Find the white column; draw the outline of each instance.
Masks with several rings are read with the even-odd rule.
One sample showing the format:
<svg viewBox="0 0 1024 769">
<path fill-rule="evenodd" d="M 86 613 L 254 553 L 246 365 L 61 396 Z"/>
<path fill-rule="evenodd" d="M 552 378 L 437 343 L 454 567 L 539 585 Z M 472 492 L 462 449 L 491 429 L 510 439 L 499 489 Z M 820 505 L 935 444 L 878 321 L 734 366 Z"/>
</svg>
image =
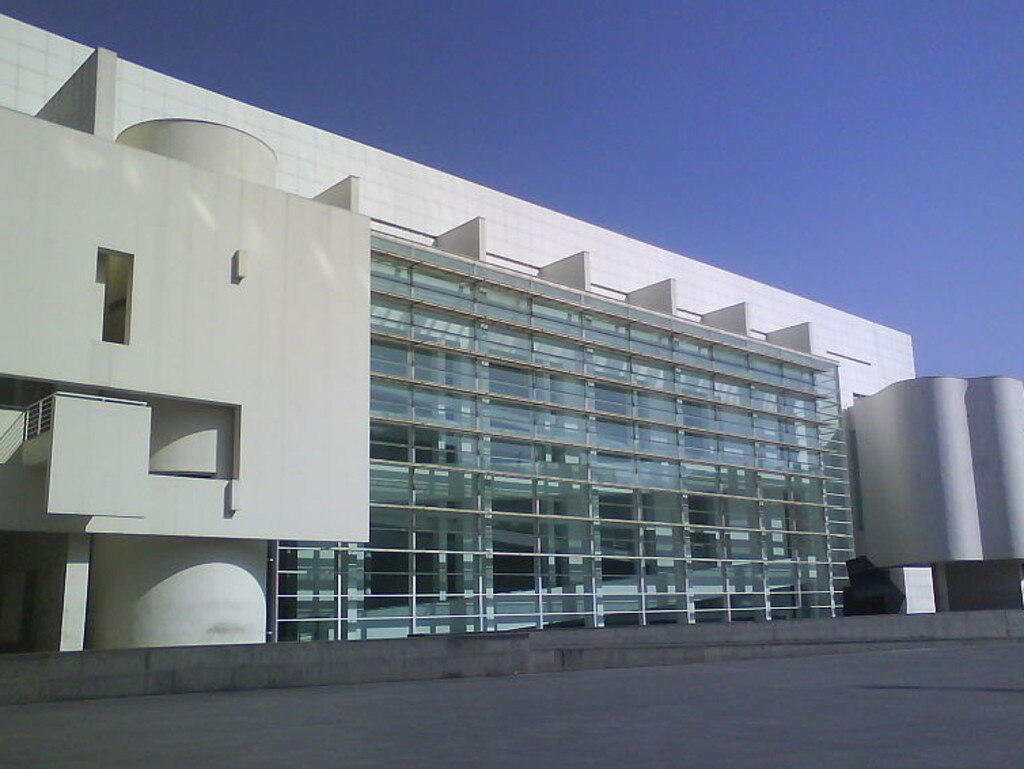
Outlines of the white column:
<svg viewBox="0 0 1024 769">
<path fill-rule="evenodd" d="M 90 537 L 86 534 L 70 534 L 67 539 L 67 543 L 59 651 L 81 651 L 84 647 L 86 615 L 88 593 L 90 558 Z"/>
</svg>

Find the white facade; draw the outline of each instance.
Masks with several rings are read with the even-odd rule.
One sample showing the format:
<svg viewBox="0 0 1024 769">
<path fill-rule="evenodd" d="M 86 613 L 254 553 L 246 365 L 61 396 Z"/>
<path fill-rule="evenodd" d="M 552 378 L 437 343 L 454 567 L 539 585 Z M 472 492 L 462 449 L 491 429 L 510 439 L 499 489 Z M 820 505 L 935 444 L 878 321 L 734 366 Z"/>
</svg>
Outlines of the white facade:
<svg viewBox="0 0 1024 769">
<path fill-rule="evenodd" d="M 120 402 L 57 397 L 54 412 L 48 447 L 45 516 L 29 508 L 5 509 L 11 496 L 0 498 L 0 509 L 8 528 L 64 531 L 69 524 L 58 515 L 90 512 L 83 531 L 95 533 L 271 538 L 365 537 L 368 347 L 368 219 L 349 212 L 5 110 L 0 115 L 6 205 L 0 211 L 0 322 L 7 331 L 0 355 L 0 372 L 119 398 Z M 106 249 L 133 256 L 129 342 L 124 344 L 102 341 L 103 291 L 97 280 L 97 253 Z M 232 277 L 236 253 L 248 262 L 244 279 Z M 323 421 L 339 429 L 309 438 Z M 96 445 L 114 447 L 118 454 L 91 452 Z M 332 508 L 327 500 L 350 500 L 344 509 Z M 244 495 L 244 501 L 225 504 L 227 494 Z M 83 469 L 79 457 L 94 455 Z"/>
<path fill-rule="evenodd" d="M 265 637 L 266 541 L 276 539 L 366 539 L 368 522 L 369 218 L 274 189 L 276 157 L 268 146 L 236 129 L 189 121 L 165 121 L 137 126 L 116 143 L 97 129 L 112 58 L 98 55 L 50 101 L 46 114 L 90 131 L 78 130 L 0 108 L 0 187 L 4 204 L 0 209 L 0 375 L 12 386 L 51 394 L 26 412 L 5 408 L 0 471 L 0 529 L 15 533 L 10 546 L 48 548 L 65 561 L 63 598 L 40 623 L 59 626 L 60 647 L 260 641 Z M 27 586 L 23 569 L 3 576 L 7 608 Z M 73 546 L 80 535 L 91 537 L 91 552 Z"/>
<path fill-rule="evenodd" d="M 0 404 L 0 532 L 0 550 L 31 552 L 50 569 L 46 648 L 261 641 L 265 624 L 261 563 L 268 540 L 366 540 L 368 536 L 369 266 L 371 228 L 726 331 L 742 350 L 744 336 L 837 362 L 844 403 L 914 375 L 911 339 L 903 333 L 230 99 L 0 16 L 0 352 L 0 380 L 47 395 L 26 412 Z M 0 562 L 0 607 L 15 605 L 27 583 L 22 561 Z M 16 630 L 0 609 L 0 647 Z"/>
<path fill-rule="evenodd" d="M 277 188 L 304 197 L 314 197 L 348 176 L 360 177 L 359 209 L 386 231 L 383 221 L 435 236 L 477 216 L 487 221 L 486 259 L 500 263 L 503 256 L 539 267 L 585 250 L 591 255 L 591 280 L 596 287 L 607 287 L 615 297 L 672 277 L 677 282 L 676 305 L 682 316 L 697 319 L 722 308 L 745 303 L 745 326 L 755 337 L 808 322 L 812 324 L 808 350 L 838 362 L 844 403 L 851 404 L 854 393 L 868 395 L 892 382 L 914 377 L 913 347 L 907 334 L 758 282 L 630 238 L 328 132 L 268 112 L 111 56 L 112 87 L 107 89 L 110 139 L 134 124 L 162 118 L 189 118 L 234 126 L 266 142 L 278 155 Z M 0 15 L 0 104 L 34 115 L 93 50 Z"/>
</svg>

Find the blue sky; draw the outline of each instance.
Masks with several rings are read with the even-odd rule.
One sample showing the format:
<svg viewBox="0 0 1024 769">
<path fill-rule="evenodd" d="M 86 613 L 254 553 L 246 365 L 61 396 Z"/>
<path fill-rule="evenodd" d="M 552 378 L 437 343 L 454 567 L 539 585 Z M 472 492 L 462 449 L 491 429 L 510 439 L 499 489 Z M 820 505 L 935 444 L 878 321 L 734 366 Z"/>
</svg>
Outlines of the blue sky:
<svg viewBox="0 0 1024 769">
<path fill-rule="evenodd" d="M 299 2 L 82 2 L 75 0 L 0 1 L 0 11 L 177 77 L 909 332 L 914 336 L 919 374 L 975 375 L 1024 375 L 1024 2 L 602 2 L 598 0 Z"/>
</svg>

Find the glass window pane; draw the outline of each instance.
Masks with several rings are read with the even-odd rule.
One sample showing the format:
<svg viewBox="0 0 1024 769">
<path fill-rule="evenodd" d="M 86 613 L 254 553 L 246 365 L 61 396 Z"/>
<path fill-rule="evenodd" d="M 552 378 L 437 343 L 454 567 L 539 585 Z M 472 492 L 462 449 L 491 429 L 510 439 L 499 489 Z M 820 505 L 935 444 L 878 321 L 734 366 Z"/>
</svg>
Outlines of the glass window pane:
<svg viewBox="0 0 1024 769">
<path fill-rule="evenodd" d="M 593 391 L 595 408 L 599 411 L 614 413 L 629 416 L 632 411 L 632 400 L 631 393 L 628 389 L 601 384 L 596 384 Z"/>
<path fill-rule="evenodd" d="M 409 470 L 407 467 L 380 465 L 370 465 L 370 503 L 391 504 L 408 504 L 410 500 Z"/>
<path fill-rule="evenodd" d="M 491 392 L 504 394 L 524 398 L 531 398 L 532 389 L 531 374 L 529 370 L 514 368 L 497 364 L 491 364 L 483 369 L 487 374 L 488 388 Z"/>
</svg>

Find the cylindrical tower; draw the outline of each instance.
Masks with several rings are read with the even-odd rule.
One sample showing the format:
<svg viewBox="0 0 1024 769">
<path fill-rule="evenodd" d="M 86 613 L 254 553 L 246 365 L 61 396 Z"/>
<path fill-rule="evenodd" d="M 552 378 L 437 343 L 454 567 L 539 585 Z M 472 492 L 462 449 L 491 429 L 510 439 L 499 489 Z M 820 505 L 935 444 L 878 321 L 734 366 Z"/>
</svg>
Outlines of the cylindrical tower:
<svg viewBox="0 0 1024 769">
<path fill-rule="evenodd" d="M 860 503 L 864 522 L 858 538 L 859 551 L 883 566 L 983 558 L 972 462 L 971 439 L 965 402 L 967 380 L 938 376 L 895 383 L 879 393 L 856 402 L 851 411 L 857 446 Z"/>
<path fill-rule="evenodd" d="M 122 131 L 116 141 L 120 144 L 137 148 L 186 162 L 199 168 L 269 186 L 276 185 L 276 156 L 273 150 L 261 140 L 236 128 L 210 122 L 181 119 L 159 119 L 136 124 Z"/>
</svg>

